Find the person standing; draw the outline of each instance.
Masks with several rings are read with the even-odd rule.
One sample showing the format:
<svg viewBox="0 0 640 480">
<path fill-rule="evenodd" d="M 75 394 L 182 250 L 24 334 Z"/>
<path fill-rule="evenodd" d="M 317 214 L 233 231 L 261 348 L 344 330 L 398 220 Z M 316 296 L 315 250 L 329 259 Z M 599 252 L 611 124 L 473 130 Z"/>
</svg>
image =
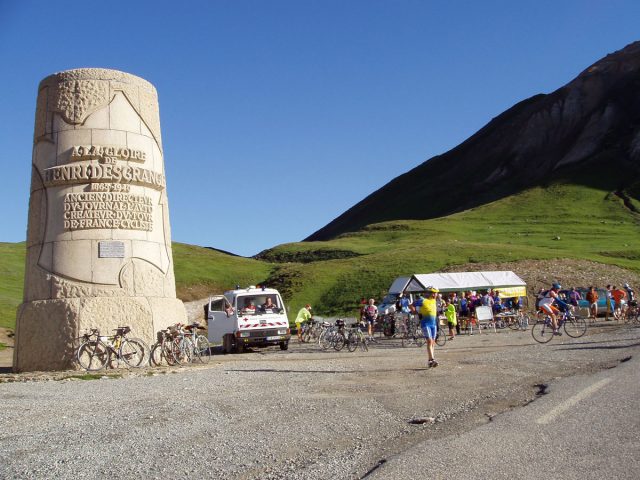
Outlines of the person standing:
<svg viewBox="0 0 640 480">
<path fill-rule="evenodd" d="M 598 301 L 599 297 L 595 287 L 592 285 L 586 295 L 586 299 L 589 304 L 589 313 L 591 317 L 595 320 L 597 318 L 598 310 Z"/>
<path fill-rule="evenodd" d="M 428 297 L 424 299 L 420 308 L 420 312 L 422 316 L 421 327 L 427 343 L 428 367 L 436 367 L 439 365 L 434 356 L 435 341 L 438 328 L 436 297 L 438 290 L 433 287 L 427 287 L 426 292 Z"/>
<path fill-rule="evenodd" d="M 571 287 L 571 289 L 569 293 L 569 303 L 575 307 L 578 307 L 579 303 L 578 304 L 579 300 L 582 300 L 582 297 L 580 293 L 575 287 Z"/>
<path fill-rule="evenodd" d="M 630 304 L 636 300 L 635 295 L 635 293 L 628 283 L 625 283 L 624 286 L 627 296 L 627 300 Z"/>
<path fill-rule="evenodd" d="M 297 332 L 298 341 L 302 343 L 302 323 L 306 322 L 312 318 L 311 311 L 312 310 L 311 305 L 307 304 L 302 308 L 300 309 L 295 320 Z"/>
<path fill-rule="evenodd" d="M 612 298 L 615 303 L 614 308 L 614 317 L 619 320 L 620 319 L 625 308 L 626 303 L 625 301 L 627 294 L 622 288 L 618 288 L 614 286 L 611 292 Z"/>
<path fill-rule="evenodd" d="M 363 310 L 363 319 L 367 322 L 368 326 L 368 330 L 369 340 L 373 339 L 373 330 L 374 324 L 378 316 L 378 310 L 375 304 L 375 300 L 372 298 L 368 300 L 368 305 L 365 306 Z"/>
<path fill-rule="evenodd" d="M 450 339 L 452 341 L 455 337 L 454 329 L 456 328 L 457 324 L 457 318 L 455 305 L 449 301 L 447 301 L 444 311 L 448 326 Z"/>
<path fill-rule="evenodd" d="M 457 334 L 460 334 L 460 323 L 464 321 L 466 325 L 468 315 L 469 313 L 467 296 L 463 293 L 461 296 L 459 304 L 459 314 L 461 321 L 457 324 L 456 328 Z"/>
<path fill-rule="evenodd" d="M 471 291 L 468 297 L 468 304 L 469 316 L 467 322 L 467 326 L 470 335 L 473 335 L 473 326 L 474 322 L 477 326 L 476 314 L 475 316 L 476 307 L 481 305 L 480 297 L 476 293 L 476 291 Z"/>
<path fill-rule="evenodd" d="M 615 306 L 613 303 L 612 290 L 612 286 L 607 284 L 605 294 L 606 295 L 607 319 L 608 320 L 608 315 L 610 312 L 613 316 Z"/>
<path fill-rule="evenodd" d="M 400 302 L 400 309 L 402 313 L 406 315 L 410 313 L 410 300 L 407 294 L 406 294 L 401 297 Z"/>
<path fill-rule="evenodd" d="M 450 296 L 450 303 L 453 304 L 457 317 L 459 310 L 460 312 L 460 303 L 461 299 L 458 296 L 456 292 L 453 292 Z M 459 335 L 460 333 L 460 323 L 456 321 L 455 330 L 456 328 L 456 334 Z"/>
<path fill-rule="evenodd" d="M 422 294 L 418 293 L 413 303 L 413 308 L 414 306 L 415 311 L 419 313 L 424 300 L 424 298 Z"/>
<path fill-rule="evenodd" d="M 437 293 L 436 298 L 436 302 L 437 312 L 438 316 L 442 315 L 446 306 L 446 303 L 441 293 Z"/>
</svg>

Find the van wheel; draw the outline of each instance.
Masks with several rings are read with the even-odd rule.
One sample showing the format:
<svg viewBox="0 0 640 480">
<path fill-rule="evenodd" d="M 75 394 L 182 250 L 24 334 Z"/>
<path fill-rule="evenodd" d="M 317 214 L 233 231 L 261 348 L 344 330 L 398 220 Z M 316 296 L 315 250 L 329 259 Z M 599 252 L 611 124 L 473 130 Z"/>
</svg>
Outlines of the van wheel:
<svg viewBox="0 0 640 480">
<path fill-rule="evenodd" d="M 227 334 L 223 336 L 222 349 L 224 354 L 229 354 L 233 352 L 233 348 L 234 338 L 232 334 Z"/>
<path fill-rule="evenodd" d="M 280 345 L 280 349 L 284 351 L 287 350 L 288 350 L 288 341 L 284 342 L 280 342 L 279 347 Z"/>
</svg>

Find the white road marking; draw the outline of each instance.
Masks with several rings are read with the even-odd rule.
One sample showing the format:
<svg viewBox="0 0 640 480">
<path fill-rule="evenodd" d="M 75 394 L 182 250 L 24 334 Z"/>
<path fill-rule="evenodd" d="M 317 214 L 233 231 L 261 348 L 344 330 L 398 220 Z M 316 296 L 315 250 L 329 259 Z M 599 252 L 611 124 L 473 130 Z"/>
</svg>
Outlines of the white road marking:
<svg viewBox="0 0 640 480">
<path fill-rule="evenodd" d="M 594 393 L 606 385 L 611 381 L 608 377 L 590 386 L 566 400 L 537 419 L 536 423 L 544 425 L 548 424 L 554 420 L 557 417 L 576 404 Z"/>
</svg>

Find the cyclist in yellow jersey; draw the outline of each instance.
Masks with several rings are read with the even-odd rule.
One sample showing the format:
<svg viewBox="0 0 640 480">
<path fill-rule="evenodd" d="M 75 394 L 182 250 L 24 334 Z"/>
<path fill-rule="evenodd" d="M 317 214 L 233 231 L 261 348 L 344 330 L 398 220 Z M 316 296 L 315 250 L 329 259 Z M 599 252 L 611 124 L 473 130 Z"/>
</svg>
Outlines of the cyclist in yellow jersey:
<svg viewBox="0 0 640 480">
<path fill-rule="evenodd" d="M 434 359 L 434 351 L 435 341 L 438 329 L 437 324 L 437 311 L 436 296 L 438 292 L 438 289 L 431 287 L 427 287 L 426 291 L 427 295 L 420 308 L 420 313 L 422 316 L 421 327 L 427 343 L 428 363 L 429 368 L 438 366 L 438 362 Z"/>
</svg>

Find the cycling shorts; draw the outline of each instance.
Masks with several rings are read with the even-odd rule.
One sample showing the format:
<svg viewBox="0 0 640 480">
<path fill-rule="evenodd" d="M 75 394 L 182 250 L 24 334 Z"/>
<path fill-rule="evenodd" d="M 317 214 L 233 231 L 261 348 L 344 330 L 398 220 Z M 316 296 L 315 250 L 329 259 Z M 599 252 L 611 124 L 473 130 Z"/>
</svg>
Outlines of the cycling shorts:
<svg viewBox="0 0 640 480">
<path fill-rule="evenodd" d="M 374 324 L 374 323 L 376 319 L 373 317 L 367 317 L 365 316 L 364 320 L 369 324 Z"/>
<path fill-rule="evenodd" d="M 435 325 L 422 324 L 422 326 L 421 326 L 424 337 L 431 340 L 435 340 L 435 339 L 437 335 L 437 326 Z"/>
<path fill-rule="evenodd" d="M 548 314 L 553 315 L 560 313 L 559 308 L 558 310 L 555 306 L 548 304 L 541 304 L 539 309 Z"/>
</svg>

